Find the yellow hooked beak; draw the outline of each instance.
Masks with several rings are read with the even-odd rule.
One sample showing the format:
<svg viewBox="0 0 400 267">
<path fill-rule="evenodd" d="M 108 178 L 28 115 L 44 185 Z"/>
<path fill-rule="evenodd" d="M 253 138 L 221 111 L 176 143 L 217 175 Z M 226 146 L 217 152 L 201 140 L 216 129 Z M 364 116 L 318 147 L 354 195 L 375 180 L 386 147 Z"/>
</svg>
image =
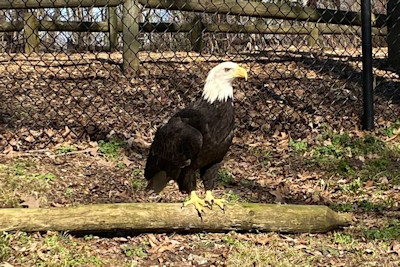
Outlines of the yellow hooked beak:
<svg viewBox="0 0 400 267">
<path fill-rule="evenodd" d="M 238 78 L 244 78 L 247 82 L 247 71 L 243 68 L 239 66 L 237 67 L 236 67 L 233 73 L 233 77 Z"/>
</svg>

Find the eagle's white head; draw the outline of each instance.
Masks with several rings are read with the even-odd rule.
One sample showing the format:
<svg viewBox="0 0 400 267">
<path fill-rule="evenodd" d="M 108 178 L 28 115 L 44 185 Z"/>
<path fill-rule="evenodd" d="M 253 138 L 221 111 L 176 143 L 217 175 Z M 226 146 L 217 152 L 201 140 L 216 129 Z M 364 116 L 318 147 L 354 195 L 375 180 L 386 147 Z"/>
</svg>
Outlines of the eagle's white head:
<svg viewBox="0 0 400 267">
<path fill-rule="evenodd" d="M 233 88 L 232 83 L 235 78 L 245 78 L 247 81 L 247 71 L 234 62 L 223 62 L 212 69 L 208 74 L 204 88 L 203 93 L 203 97 L 207 102 L 212 103 L 217 100 L 220 101 L 225 101 L 229 98 L 233 98 Z"/>
</svg>

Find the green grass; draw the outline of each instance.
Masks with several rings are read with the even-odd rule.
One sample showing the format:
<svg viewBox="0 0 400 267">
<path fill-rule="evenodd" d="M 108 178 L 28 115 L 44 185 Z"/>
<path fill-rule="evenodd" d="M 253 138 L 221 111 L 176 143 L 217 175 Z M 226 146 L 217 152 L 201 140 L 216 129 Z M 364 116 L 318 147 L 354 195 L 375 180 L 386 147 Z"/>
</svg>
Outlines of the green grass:
<svg viewBox="0 0 400 267">
<path fill-rule="evenodd" d="M 207 235 L 203 233 L 198 233 L 197 236 L 199 237 L 199 241 L 195 241 L 193 244 L 199 249 L 207 249 L 214 248 L 215 246 L 215 242 L 212 241 L 207 239 Z"/>
<path fill-rule="evenodd" d="M 328 253 L 333 256 L 337 256 L 336 257 L 340 255 L 339 251 L 336 249 L 332 247 L 326 246 L 321 246 L 320 249 L 323 253 L 324 251 L 324 254 Z"/>
<path fill-rule="evenodd" d="M 0 262 L 5 262 L 11 255 L 10 239 L 10 235 L 5 233 L 1 234 L 0 232 Z"/>
<path fill-rule="evenodd" d="M 44 239 L 44 244 L 47 249 L 44 253 L 44 256 L 40 257 L 41 263 L 45 266 L 56 266 L 58 263 L 58 266 L 100 266 L 103 264 L 101 260 L 96 257 L 92 255 L 87 255 L 89 248 L 87 247 L 78 247 L 78 244 L 69 240 L 68 236 L 58 234 L 56 235 L 49 236 Z"/>
<path fill-rule="evenodd" d="M 122 147 L 124 143 L 122 140 L 114 139 L 110 139 L 109 141 L 101 140 L 98 142 L 99 148 L 100 153 L 105 157 L 112 160 L 117 160 L 120 156 L 120 150 Z"/>
<path fill-rule="evenodd" d="M 20 176 L 25 174 L 27 170 L 32 168 L 36 167 L 36 163 L 32 161 L 26 160 L 28 161 L 18 160 L 11 166 L 5 165 L 1 165 L 0 169 L 2 170 L 6 170 L 10 175 L 15 175 Z"/>
<path fill-rule="evenodd" d="M 392 184 L 399 185 L 400 183 L 400 174 L 399 170 L 400 168 L 400 164 L 396 156 L 390 157 L 392 156 L 382 156 L 381 158 L 373 159 L 368 160 L 363 169 L 359 173 L 360 177 L 362 177 L 364 181 L 369 180 L 373 180 L 379 182 L 385 176 Z"/>
<path fill-rule="evenodd" d="M 73 194 L 75 190 L 72 188 L 66 188 L 65 191 L 64 195 L 67 197 L 72 197 Z"/>
<path fill-rule="evenodd" d="M 331 144 L 329 145 L 323 146 L 319 146 L 315 147 L 314 159 L 318 162 L 320 163 L 324 163 L 332 159 L 332 158 L 337 159 L 341 159 L 345 156 L 346 150 L 345 148 Z"/>
<path fill-rule="evenodd" d="M 79 243 L 73 240 L 66 234 L 52 234 L 41 237 L 36 236 L 36 238 L 29 234 L 23 232 L 19 232 L 14 234 L 8 234 L 6 233 L 0 234 L 0 262 L 5 262 L 7 261 L 14 266 L 65 266 L 69 267 L 82 266 L 104 266 L 104 261 L 93 255 L 90 255 L 91 249 L 86 243 L 85 241 Z"/>
<path fill-rule="evenodd" d="M 240 180 L 240 184 L 242 184 L 242 185 L 247 187 L 251 187 L 255 185 L 255 182 L 253 181 L 248 180 L 244 179 L 242 180 Z"/>
<path fill-rule="evenodd" d="M 395 123 L 388 127 L 381 129 L 381 132 L 386 135 L 386 136 L 390 138 L 390 137 L 394 136 L 396 129 L 400 128 L 400 121 L 396 121 Z"/>
<path fill-rule="evenodd" d="M 280 244 L 279 247 L 275 243 L 268 245 L 256 245 L 252 242 L 241 242 L 240 245 L 231 246 L 231 250 L 227 257 L 226 262 L 227 266 L 243 267 L 264 266 L 275 266 L 279 267 L 300 266 L 315 266 L 314 263 L 316 257 L 305 252 L 304 251 L 295 249 L 292 245 L 286 244 Z"/>
<path fill-rule="evenodd" d="M 361 209 L 368 212 L 382 212 L 384 209 L 393 207 L 392 206 L 392 203 L 374 203 L 367 200 L 364 200 L 358 204 L 360 209 Z"/>
<path fill-rule="evenodd" d="M 362 186 L 363 188 L 362 182 L 360 178 L 357 178 L 350 182 L 350 183 L 342 185 L 339 186 L 340 190 L 344 192 L 344 193 L 356 195 L 360 194 L 364 191 L 362 191 Z"/>
<path fill-rule="evenodd" d="M 58 154 L 62 154 L 70 152 L 77 151 L 77 147 L 68 145 L 64 145 L 66 146 L 62 146 L 57 149 L 56 149 L 55 153 Z"/>
<path fill-rule="evenodd" d="M 31 244 L 33 242 L 33 238 L 28 234 L 24 232 L 21 232 L 17 237 L 17 243 L 18 245 L 25 246 Z"/>
<path fill-rule="evenodd" d="M 322 141 L 329 141 L 324 145 L 320 145 L 313 147 L 314 153 L 314 159 L 318 162 L 324 162 L 328 161 L 332 159 L 337 159 L 350 158 L 353 156 L 364 156 L 368 154 L 388 154 L 391 150 L 384 142 L 378 139 L 374 136 L 368 136 L 364 138 L 355 137 L 351 137 L 348 133 L 342 134 L 332 134 L 332 136 L 319 137 L 323 139 Z"/>
<path fill-rule="evenodd" d="M 226 169 L 225 168 L 221 168 L 218 173 L 218 181 L 219 185 L 223 186 L 227 186 L 233 184 L 234 180 L 234 178 L 230 172 Z"/>
<path fill-rule="evenodd" d="M 133 189 L 136 190 L 142 190 L 146 187 L 147 183 L 147 181 L 143 179 L 132 179 L 132 180 L 131 184 Z"/>
<path fill-rule="evenodd" d="M 335 232 L 334 235 L 334 242 L 340 244 L 351 244 L 353 241 L 353 237 L 352 239 L 351 235 L 342 233 L 340 232 Z"/>
<path fill-rule="evenodd" d="M 339 204 L 333 203 L 329 206 L 332 210 L 336 211 L 345 212 L 350 212 L 354 210 L 353 205 L 351 203 Z"/>
<path fill-rule="evenodd" d="M 125 245 L 121 247 L 126 257 L 136 257 L 143 258 L 147 256 L 147 252 L 146 252 L 144 247 L 142 246 L 134 247 L 136 246 L 129 245 Z"/>
<path fill-rule="evenodd" d="M 45 181 L 52 181 L 56 179 L 56 175 L 52 173 L 47 173 L 43 174 L 39 173 L 34 173 L 33 175 L 32 173 L 32 178 Z"/>
<path fill-rule="evenodd" d="M 347 192 L 357 193 L 356 191 L 360 188 L 362 184 L 357 184 L 359 178 L 362 183 L 371 180 L 378 182 L 385 176 L 392 185 L 400 185 L 400 147 L 395 145 L 386 143 L 378 138 L 371 135 L 364 138 L 351 136 L 347 133 L 339 134 L 327 131 L 318 137 L 319 145 L 310 146 L 303 141 L 295 141 L 291 140 L 290 145 L 295 153 L 307 151 L 306 163 L 337 175 L 345 177 L 351 177 L 353 182 L 342 189 Z M 390 187 L 382 185 L 381 189 L 385 190 Z"/>
<path fill-rule="evenodd" d="M 363 155 L 379 153 L 388 154 L 391 150 L 392 149 L 388 147 L 385 142 L 381 140 L 374 136 L 368 136 L 364 138 L 354 138 L 353 146 L 352 148 L 353 152 L 357 155 Z"/>
<path fill-rule="evenodd" d="M 303 141 L 294 141 L 292 138 L 289 142 L 289 146 L 294 152 L 299 154 L 304 152 L 307 151 L 308 147 L 308 146 L 307 142 Z"/>
<path fill-rule="evenodd" d="M 228 193 L 226 193 L 224 198 L 229 202 L 235 203 L 239 202 L 240 198 L 241 197 L 237 194 L 236 194 L 230 190 Z"/>
<path fill-rule="evenodd" d="M 330 208 L 335 211 L 346 212 L 350 212 L 354 211 L 354 206 L 363 211 L 370 212 L 382 212 L 388 209 L 390 209 L 395 205 L 395 201 L 393 198 L 389 198 L 383 202 L 378 202 L 378 203 L 367 201 L 369 200 L 364 200 L 360 202 L 352 203 L 337 204 L 335 203 L 330 204 Z"/>
<path fill-rule="evenodd" d="M 132 172 L 132 176 L 137 178 L 142 176 L 142 169 L 138 168 L 134 169 Z"/>
<path fill-rule="evenodd" d="M 267 151 L 265 148 L 259 147 L 250 147 L 249 150 L 250 154 L 251 154 L 257 157 L 257 160 L 261 165 L 265 166 L 269 165 L 269 164 L 271 160 L 271 151 Z"/>
<path fill-rule="evenodd" d="M 335 169 L 334 170 L 337 174 L 344 175 L 354 175 L 356 174 L 356 170 L 355 169 L 348 160 L 339 160 Z"/>
<path fill-rule="evenodd" d="M 338 154 L 345 154 L 350 152 L 356 155 L 364 155 L 370 153 L 374 153 L 381 152 L 385 150 L 385 143 L 376 137 L 371 135 L 364 138 L 352 137 L 346 132 L 342 134 L 333 133 L 329 136 L 330 135 L 326 136 L 322 139 L 330 140 L 331 144 L 327 146 L 329 147 Z"/>
<path fill-rule="evenodd" d="M 86 235 L 83 237 L 85 241 L 90 241 L 94 239 L 94 237 L 91 233 L 90 235 Z"/>
<path fill-rule="evenodd" d="M 229 234 L 227 235 L 222 237 L 222 241 L 229 246 L 239 246 L 243 245 L 243 242 L 240 241 L 236 239 L 237 238 L 233 235 L 229 235 Z"/>
<path fill-rule="evenodd" d="M 365 229 L 363 232 L 367 239 L 372 240 L 374 239 L 379 240 L 399 240 L 400 242 L 400 223 L 398 220 L 394 220 L 391 225 L 387 226 L 387 227 L 371 229 Z"/>
<path fill-rule="evenodd" d="M 23 161 L 19 160 L 11 165 L 0 165 L 0 205 L 10 206 L 14 207 L 19 205 L 20 201 L 18 196 L 23 195 L 31 195 L 35 193 L 45 192 L 49 189 L 51 184 L 57 179 L 56 175 L 52 173 L 36 173 L 35 164 L 29 161 Z"/>
<path fill-rule="evenodd" d="M 145 188 L 147 184 L 147 182 L 146 180 L 141 177 L 143 177 L 143 173 L 142 169 L 138 168 L 137 168 L 132 171 L 131 180 L 131 185 L 134 190 L 141 190 Z"/>
<path fill-rule="evenodd" d="M 126 167 L 126 166 L 123 162 L 119 161 L 117 164 L 117 166 L 120 170 L 124 170 Z"/>
</svg>

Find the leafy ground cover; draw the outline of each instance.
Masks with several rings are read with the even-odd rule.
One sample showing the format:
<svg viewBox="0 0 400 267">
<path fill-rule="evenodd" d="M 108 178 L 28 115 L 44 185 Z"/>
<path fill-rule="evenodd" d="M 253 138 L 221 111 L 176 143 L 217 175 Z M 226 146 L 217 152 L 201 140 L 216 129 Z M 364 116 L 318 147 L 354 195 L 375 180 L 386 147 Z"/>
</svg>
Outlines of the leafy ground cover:
<svg viewBox="0 0 400 267">
<path fill-rule="evenodd" d="M 400 262 L 400 140 L 399 105 L 395 98 L 389 99 L 383 89 L 390 90 L 397 86 L 398 78 L 395 73 L 375 71 L 381 83 L 376 89 L 376 130 L 364 133 L 358 129 L 360 107 L 355 99 L 361 99 L 359 87 L 350 87 L 360 81 L 346 80 L 333 72 L 324 72 L 322 63 L 304 58 L 289 51 L 280 62 L 260 56 L 256 64 L 241 62 L 252 70 L 248 84 L 240 83 L 235 94 L 238 125 L 233 144 L 219 174 L 219 183 L 216 194 L 232 202 L 286 203 L 326 205 L 339 212 L 352 212 L 354 216 L 351 226 L 324 234 L 249 233 L 148 234 L 116 236 L 78 236 L 67 233 L 0 233 L 0 261 L 6 266 L 355 266 L 398 266 Z M 1 96 L 7 100 L 1 106 L 0 208 L 60 207 L 80 204 L 134 202 L 182 202 L 186 196 L 179 193 L 175 184 L 171 182 L 159 196 L 144 192 L 143 166 L 156 127 L 177 107 L 197 96 L 199 92 L 188 92 L 187 88 L 198 88 L 209 65 L 201 56 L 195 63 L 186 53 L 177 64 L 167 62 L 181 55 L 164 54 L 156 68 L 151 61 L 161 55 L 156 53 L 143 60 L 148 80 L 128 79 L 120 75 L 115 65 L 101 62 L 103 55 L 74 55 L 68 58 L 79 65 L 70 67 L 62 56 L 43 55 L 39 65 L 31 58 L 15 58 L 9 64 L 0 65 L 4 91 Z M 350 59 L 351 69 L 345 68 L 342 75 L 352 76 L 359 63 Z M 87 61 L 96 67 L 96 72 L 86 66 Z M 112 54 L 111 59 L 118 63 L 119 56 Z M 163 93 L 162 88 L 170 88 L 170 94 Z M 354 60 L 355 55 L 344 55 Z M 297 55 L 301 60 L 292 60 Z"/>
<path fill-rule="evenodd" d="M 332 209 L 341 212 L 353 212 L 355 221 L 352 226 L 325 234 L 232 233 L 224 234 L 147 234 L 119 237 L 91 236 L 74 236 L 67 233 L 4 233 L 0 235 L 0 260 L 15 266 L 37 265 L 42 266 L 158 266 L 166 265 L 177 266 L 224 266 L 292 266 L 329 265 L 342 266 L 383 264 L 387 266 L 396 266 L 399 262 L 400 233 L 399 200 L 399 155 L 400 141 L 383 142 L 385 136 L 367 135 L 361 137 L 348 133 L 339 134 L 328 132 L 321 135 L 313 145 L 304 140 L 293 140 L 288 137 L 286 148 L 279 152 L 289 156 L 286 160 L 291 167 L 286 176 L 279 177 L 278 170 L 285 167 L 275 165 L 276 150 L 269 154 L 259 150 L 249 149 L 246 154 L 255 161 L 248 168 L 259 168 L 259 172 L 271 173 L 266 178 L 260 179 L 241 176 L 248 171 L 232 163 L 235 158 L 244 154 L 242 150 L 232 150 L 220 174 L 220 183 L 217 193 L 232 202 L 241 201 L 272 203 L 328 204 Z M 1 159 L 0 169 L 0 204 L 4 207 L 55 207 L 79 204 L 100 203 L 161 201 L 168 202 L 183 201 L 186 196 L 179 193 L 172 182 L 160 196 L 148 195 L 142 190 L 146 184 L 142 175 L 143 160 L 136 161 L 129 157 L 131 152 L 122 142 L 111 140 L 91 144 L 90 149 L 77 145 L 62 154 L 59 148 L 40 155 Z M 91 151 L 76 154 L 76 151 Z"/>
</svg>

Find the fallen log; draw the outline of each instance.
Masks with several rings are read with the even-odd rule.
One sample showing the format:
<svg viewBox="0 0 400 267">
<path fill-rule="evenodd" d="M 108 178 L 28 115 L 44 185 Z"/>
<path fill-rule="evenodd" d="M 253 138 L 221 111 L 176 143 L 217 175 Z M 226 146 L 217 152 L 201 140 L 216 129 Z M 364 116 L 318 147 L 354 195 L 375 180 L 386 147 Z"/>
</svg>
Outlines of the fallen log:
<svg viewBox="0 0 400 267">
<path fill-rule="evenodd" d="M 180 203 L 127 203 L 125 204 L 99 204 L 57 208 L 44 208 L 24 209 L 20 208 L 6 209 L 0 209 L 0 231 L 48 231 L 93 232 L 125 231 L 134 232 L 190 232 L 207 231 L 211 232 L 242 231 L 274 231 L 291 233 L 308 232 L 312 233 L 325 232 L 343 226 L 349 225 L 351 221 L 351 214 L 338 214 L 325 206 L 310 205 L 258 204 L 244 203 L 227 205 L 225 213 L 218 208 L 207 210 L 201 219 L 192 206 L 183 208 Z"/>
</svg>

